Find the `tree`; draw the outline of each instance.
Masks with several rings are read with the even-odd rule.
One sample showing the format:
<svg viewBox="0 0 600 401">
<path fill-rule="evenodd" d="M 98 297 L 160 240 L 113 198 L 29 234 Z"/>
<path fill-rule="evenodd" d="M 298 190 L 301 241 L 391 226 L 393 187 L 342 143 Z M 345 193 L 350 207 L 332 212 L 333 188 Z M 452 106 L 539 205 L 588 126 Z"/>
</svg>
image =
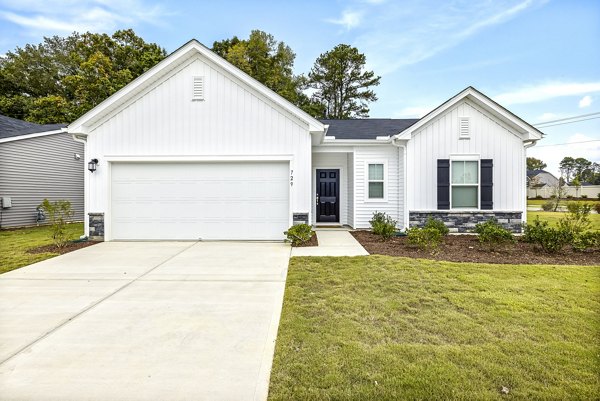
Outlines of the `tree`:
<svg viewBox="0 0 600 401">
<path fill-rule="evenodd" d="M 310 87 L 316 90 L 313 97 L 318 103 L 322 104 L 325 112 L 321 117 L 333 119 L 344 119 L 368 117 L 369 111 L 368 103 L 378 99 L 371 87 L 379 85 L 381 77 L 375 75 L 373 71 L 365 71 L 366 58 L 364 54 L 359 53 L 358 49 L 345 44 L 341 44 L 336 46 L 331 50 L 320 55 L 316 61 L 308 76 Z"/>
<path fill-rule="evenodd" d="M 546 168 L 547 166 L 548 165 L 541 160 L 533 157 L 527 157 L 527 169 L 530 170 L 542 170 Z"/>
<path fill-rule="evenodd" d="M 565 187 L 565 183 L 561 176 L 561 178 L 557 183 L 551 187 L 551 193 L 552 199 L 554 203 L 553 211 L 556 212 L 560 203 L 560 201 L 566 197 L 567 193 L 567 188 Z"/>
<path fill-rule="evenodd" d="M 0 60 L 0 113 L 13 117 L 39 123 L 71 122 L 167 56 L 165 50 L 156 44 L 146 42 L 129 29 L 117 31 L 113 35 L 89 33 L 74 33 L 67 37 L 45 37 L 42 43 L 35 45 L 28 44 L 23 48 L 18 47 Z"/>
<path fill-rule="evenodd" d="M 537 175 L 532 177 L 528 180 L 528 186 L 530 189 L 534 189 L 535 193 L 535 197 L 537 198 L 538 194 L 538 190 L 540 186 L 541 182 L 540 178 Z"/>
<path fill-rule="evenodd" d="M 574 158 L 570 157 L 564 157 L 560 163 L 559 164 L 561 175 L 568 184 L 571 180 L 575 171 L 576 163 Z"/>
<path fill-rule="evenodd" d="M 299 104 L 301 94 L 300 89 L 301 83 L 298 77 L 294 76 L 293 69 L 295 54 L 290 47 L 283 42 L 277 41 L 272 35 L 259 30 L 252 30 L 248 39 L 241 40 L 235 36 L 232 38 L 214 42 L 212 47 L 213 51 L 240 69 L 294 104 Z"/>
</svg>

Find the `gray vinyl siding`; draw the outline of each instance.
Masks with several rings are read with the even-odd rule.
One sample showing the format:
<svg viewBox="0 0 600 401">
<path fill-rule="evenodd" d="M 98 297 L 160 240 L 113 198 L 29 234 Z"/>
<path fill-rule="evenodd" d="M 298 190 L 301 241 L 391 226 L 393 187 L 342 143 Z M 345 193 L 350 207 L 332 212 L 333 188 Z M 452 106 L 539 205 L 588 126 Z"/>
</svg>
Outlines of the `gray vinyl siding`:
<svg viewBox="0 0 600 401">
<path fill-rule="evenodd" d="M 12 207 L 7 209 L 0 209 L 1 215 L 1 220 L 0 224 L 2 228 L 21 226 L 36 225 L 36 208 L 45 197 L 51 200 L 69 199 L 75 212 L 74 220 L 82 221 L 84 217 L 84 145 L 73 140 L 70 134 L 63 133 L 0 143 L 0 197 L 8 196 L 12 198 Z M 79 161 L 74 158 L 75 152 L 82 156 Z"/>
</svg>

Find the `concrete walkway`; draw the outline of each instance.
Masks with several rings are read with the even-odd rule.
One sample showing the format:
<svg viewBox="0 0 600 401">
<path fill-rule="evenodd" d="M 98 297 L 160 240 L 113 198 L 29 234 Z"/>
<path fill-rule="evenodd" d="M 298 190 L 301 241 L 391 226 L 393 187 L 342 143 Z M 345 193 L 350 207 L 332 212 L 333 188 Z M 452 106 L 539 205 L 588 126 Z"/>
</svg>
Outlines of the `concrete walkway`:
<svg viewBox="0 0 600 401">
<path fill-rule="evenodd" d="M 290 246 L 282 243 L 166 242 L 125 243 L 109 242 L 83 249 L 0 275 L 0 383 L 0 400 L 166 400 L 266 400 L 290 251 Z"/>
<path fill-rule="evenodd" d="M 316 247 L 300 247 L 292 248 L 292 256 L 360 256 L 369 254 L 351 234 L 347 229 L 315 229 L 319 245 Z"/>
</svg>

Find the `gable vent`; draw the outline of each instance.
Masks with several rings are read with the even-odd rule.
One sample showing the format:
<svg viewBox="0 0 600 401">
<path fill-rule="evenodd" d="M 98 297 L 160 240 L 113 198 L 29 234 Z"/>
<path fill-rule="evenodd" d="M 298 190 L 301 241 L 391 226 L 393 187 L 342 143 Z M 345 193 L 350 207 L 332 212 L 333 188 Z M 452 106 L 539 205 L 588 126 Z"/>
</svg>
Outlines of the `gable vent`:
<svg viewBox="0 0 600 401">
<path fill-rule="evenodd" d="M 192 100 L 204 100 L 204 77 L 202 76 L 194 76 L 193 79 L 193 89 Z"/>
<path fill-rule="evenodd" d="M 470 136 L 470 124 L 469 117 L 459 117 L 459 138 L 463 139 L 465 138 L 469 138 Z"/>
</svg>

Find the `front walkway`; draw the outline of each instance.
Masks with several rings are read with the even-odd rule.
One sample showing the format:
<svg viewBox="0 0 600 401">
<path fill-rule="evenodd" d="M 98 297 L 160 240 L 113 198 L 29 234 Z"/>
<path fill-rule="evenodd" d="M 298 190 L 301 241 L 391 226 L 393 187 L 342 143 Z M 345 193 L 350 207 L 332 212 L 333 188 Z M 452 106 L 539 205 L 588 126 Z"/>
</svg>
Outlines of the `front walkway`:
<svg viewBox="0 0 600 401">
<path fill-rule="evenodd" d="M 0 399 L 5 400 L 129 400 L 266 400 L 271 367 L 286 278 L 290 247 L 281 243 L 189 242 L 109 242 L 96 245 L 0 275 Z"/>
<path fill-rule="evenodd" d="M 316 228 L 316 232 L 319 245 L 316 247 L 300 247 L 292 248 L 292 252 L 291 256 L 360 256 L 370 255 L 351 234 L 347 229 L 335 228 Z"/>
</svg>

